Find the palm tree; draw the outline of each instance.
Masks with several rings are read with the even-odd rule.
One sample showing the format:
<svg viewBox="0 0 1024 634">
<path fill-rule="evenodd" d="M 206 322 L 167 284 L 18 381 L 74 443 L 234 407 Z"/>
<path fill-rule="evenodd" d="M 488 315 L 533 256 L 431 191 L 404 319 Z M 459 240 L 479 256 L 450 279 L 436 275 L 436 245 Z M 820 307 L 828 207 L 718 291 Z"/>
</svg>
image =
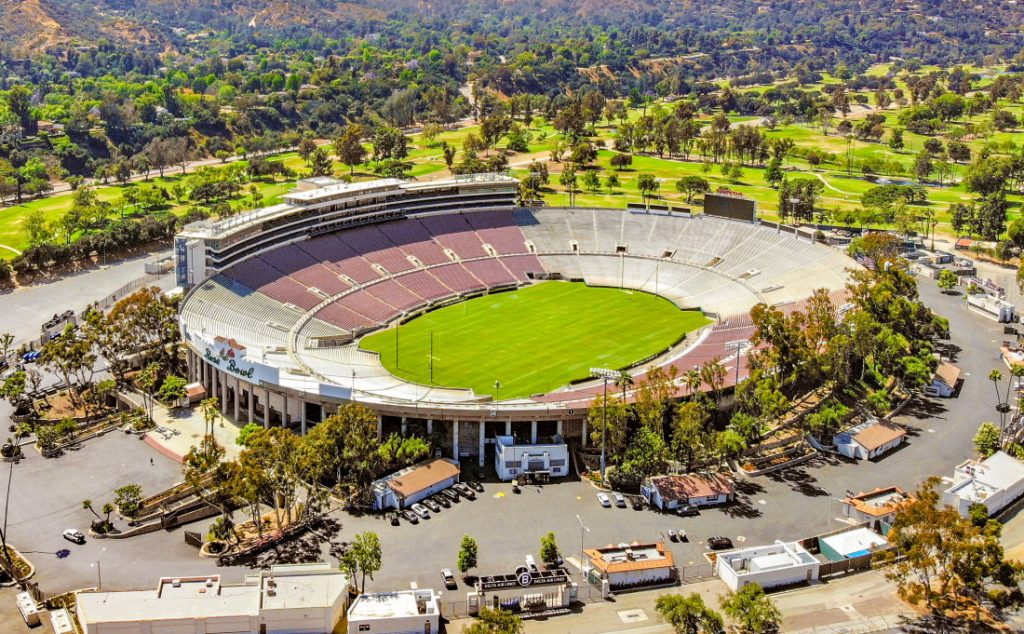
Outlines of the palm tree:
<svg viewBox="0 0 1024 634">
<path fill-rule="evenodd" d="M 997 404 L 1002 402 L 999 391 L 999 383 L 1002 379 L 1002 373 L 998 369 L 994 369 L 988 374 L 988 379 L 993 382 L 994 386 L 997 396 Z"/>
<path fill-rule="evenodd" d="M 615 378 L 615 385 L 622 390 L 622 399 L 624 404 L 626 402 L 627 388 L 634 386 L 634 380 L 628 371 L 622 369 Z"/>
<path fill-rule="evenodd" d="M 696 391 L 702 384 L 701 372 L 695 368 L 686 372 L 684 379 L 685 384 L 688 390 L 688 394 L 692 397 L 696 392 Z"/>
<path fill-rule="evenodd" d="M 107 503 L 103 505 L 102 510 L 105 516 L 104 520 L 106 524 L 110 524 L 110 519 L 109 521 L 110 514 L 114 511 L 114 507 L 111 503 Z"/>
<path fill-rule="evenodd" d="M 98 520 L 100 517 L 93 508 L 91 499 L 86 499 L 82 501 L 82 508 L 88 510 L 93 513 L 93 514 Z"/>
</svg>

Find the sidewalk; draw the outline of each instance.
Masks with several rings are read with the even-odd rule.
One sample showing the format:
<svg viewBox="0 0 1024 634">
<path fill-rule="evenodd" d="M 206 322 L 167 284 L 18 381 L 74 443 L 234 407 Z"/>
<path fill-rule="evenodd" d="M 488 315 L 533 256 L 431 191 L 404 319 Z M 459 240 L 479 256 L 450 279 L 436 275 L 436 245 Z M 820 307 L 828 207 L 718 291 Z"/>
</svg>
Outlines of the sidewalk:
<svg viewBox="0 0 1024 634">
<path fill-rule="evenodd" d="M 822 583 L 770 595 L 783 614 L 782 631 L 793 634 L 852 634 L 885 631 L 899 627 L 904 616 L 911 617 L 916 613 L 896 596 L 894 587 L 885 578 L 882 571 L 870 571 Z M 674 588 L 618 595 L 613 601 L 586 604 L 580 613 L 543 620 L 525 622 L 527 634 L 672 634 L 672 628 L 660 619 L 654 607 L 657 597 L 665 593 L 682 594 L 698 593 L 711 608 L 718 609 L 720 598 L 727 595 L 728 588 L 720 580 L 712 580 Z M 459 634 L 473 619 L 461 619 L 448 624 L 446 632 Z"/>
</svg>

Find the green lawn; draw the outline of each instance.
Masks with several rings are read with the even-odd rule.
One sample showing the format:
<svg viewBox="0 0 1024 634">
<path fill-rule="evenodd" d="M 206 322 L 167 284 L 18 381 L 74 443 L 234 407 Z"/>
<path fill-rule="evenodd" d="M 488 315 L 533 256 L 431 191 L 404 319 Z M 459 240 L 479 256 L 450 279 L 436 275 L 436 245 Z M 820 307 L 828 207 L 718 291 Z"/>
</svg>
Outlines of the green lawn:
<svg viewBox="0 0 1024 634">
<path fill-rule="evenodd" d="M 361 348 L 379 353 L 384 366 L 398 377 L 423 384 L 473 389 L 479 395 L 494 395 L 494 382 L 501 381 L 500 400 L 549 391 L 589 375 L 589 367 L 622 368 L 665 349 L 684 334 L 711 322 L 698 311 L 680 311 L 673 303 L 651 294 L 565 282 L 544 282 L 513 291 L 488 295 L 430 312 L 401 326 L 370 335 L 361 341 Z M 433 380 L 428 366 L 433 332 Z"/>
</svg>

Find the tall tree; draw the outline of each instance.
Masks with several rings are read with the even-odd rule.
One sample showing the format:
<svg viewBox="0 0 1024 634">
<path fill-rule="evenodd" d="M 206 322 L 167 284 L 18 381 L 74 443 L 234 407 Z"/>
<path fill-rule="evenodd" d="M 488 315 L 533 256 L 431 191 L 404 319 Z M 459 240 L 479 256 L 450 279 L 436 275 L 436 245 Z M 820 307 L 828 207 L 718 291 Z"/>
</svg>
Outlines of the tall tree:
<svg viewBox="0 0 1024 634">
<path fill-rule="evenodd" d="M 778 631 L 782 618 L 781 612 L 759 584 L 755 583 L 748 583 L 738 591 L 732 592 L 720 602 L 720 606 L 725 615 L 732 621 L 737 624 L 744 634 L 773 634 Z"/>
<path fill-rule="evenodd" d="M 362 142 L 362 139 L 365 133 L 363 127 L 358 124 L 349 124 L 344 129 L 342 133 L 334 143 L 335 152 L 340 162 L 350 167 L 350 174 L 354 174 L 354 167 L 366 161 L 367 151 Z"/>
<path fill-rule="evenodd" d="M 657 598 L 655 607 L 662 619 L 669 623 L 677 634 L 717 634 L 722 630 L 723 620 L 717 612 L 705 604 L 701 596 L 695 592 L 688 595 L 676 594 L 662 595 Z"/>
</svg>

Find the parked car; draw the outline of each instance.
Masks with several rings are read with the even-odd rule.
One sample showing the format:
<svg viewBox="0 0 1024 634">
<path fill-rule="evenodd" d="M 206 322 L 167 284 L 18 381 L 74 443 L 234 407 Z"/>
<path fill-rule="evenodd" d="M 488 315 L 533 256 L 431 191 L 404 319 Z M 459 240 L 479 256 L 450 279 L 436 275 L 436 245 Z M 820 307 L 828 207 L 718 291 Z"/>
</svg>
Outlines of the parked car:
<svg viewBox="0 0 1024 634">
<path fill-rule="evenodd" d="M 688 541 L 687 532 L 683 529 L 678 529 L 677 532 L 677 538 L 679 542 L 684 542 Z"/>
<path fill-rule="evenodd" d="M 436 494 L 430 498 L 434 503 L 439 505 L 445 508 L 450 508 L 451 504 L 450 500 L 445 496 L 440 494 Z"/>
<path fill-rule="evenodd" d="M 448 589 L 453 590 L 457 588 L 457 584 L 454 576 L 451 570 L 447 568 L 441 569 L 441 573 L 444 585 Z"/>
<path fill-rule="evenodd" d="M 514 494 L 519 494 L 521 493 L 521 489 L 517 480 L 514 479 L 512 482 L 512 490 Z"/>
<path fill-rule="evenodd" d="M 418 516 L 423 519 L 430 519 L 430 513 L 428 509 L 420 503 L 416 503 L 409 508 Z"/>
<path fill-rule="evenodd" d="M 622 508 L 626 508 L 627 506 L 626 500 L 624 496 L 619 492 L 615 492 L 612 496 L 616 506 Z"/>
<path fill-rule="evenodd" d="M 439 513 L 441 509 L 439 505 L 429 498 L 423 499 L 420 503 L 430 511 L 434 513 Z"/>
<path fill-rule="evenodd" d="M 441 495 L 448 499 L 451 503 L 458 503 L 460 500 L 460 496 L 456 490 L 450 489 L 446 489 L 441 491 Z"/>
<path fill-rule="evenodd" d="M 415 513 L 410 510 L 405 510 L 401 512 L 402 517 L 412 524 L 419 524 L 419 518 L 416 513 Z"/>
<path fill-rule="evenodd" d="M 393 513 L 389 513 L 388 515 L 391 526 L 396 526 L 400 525 L 400 517 L 399 513 L 395 512 Z"/>
<path fill-rule="evenodd" d="M 85 544 L 85 535 L 80 531 L 76 529 L 65 529 L 62 534 L 63 538 L 69 541 L 79 544 Z"/>
<path fill-rule="evenodd" d="M 668 532 L 668 537 L 670 541 L 675 542 L 677 541 L 677 535 L 675 529 L 669 529 Z"/>
<path fill-rule="evenodd" d="M 539 570 L 536 564 L 534 557 L 531 555 L 526 555 L 525 559 L 525 563 L 527 567 L 530 572 L 538 572 Z"/>
<path fill-rule="evenodd" d="M 452 487 L 456 492 L 459 495 L 468 499 L 473 500 L 476 496 L 473 490 L 466 485 L 462 483 L 458 483 Z"/>
<path fill-rule="evenodd" d="M 709 549 L 716 550 L 733 549 L 733 543 L 730 538 L 719 536 L 715 536 L 708 538 L 707 542 Z"/>
<path fill-rule="evenodd" d="M 597 498 L 602 507 L 611 507 L 611 501 L 608 495 L 602 492 L 597 493 Z"/>
<path fill-rule="evenodd" d="M 631 496 L 631 502 L 633 510 L 642 510 L 645 508 L 644 499 L 642 496 Z"/>
<path fill-rule="evenodd" d="M 468 486 L 477 492 L 481 493 L 484 492 L 484 487 L 480 482 L 476 481 L 471 481 L 467 482 Z"/>
<path fill-rule="evenodd" d="M 676 511 L 678 515 L 685 516 L 697 516 L 700 512 L 698 507 L 694 505 L 690 504 L 678 506 Z"/>
</svg>

